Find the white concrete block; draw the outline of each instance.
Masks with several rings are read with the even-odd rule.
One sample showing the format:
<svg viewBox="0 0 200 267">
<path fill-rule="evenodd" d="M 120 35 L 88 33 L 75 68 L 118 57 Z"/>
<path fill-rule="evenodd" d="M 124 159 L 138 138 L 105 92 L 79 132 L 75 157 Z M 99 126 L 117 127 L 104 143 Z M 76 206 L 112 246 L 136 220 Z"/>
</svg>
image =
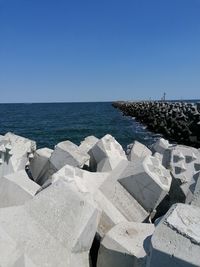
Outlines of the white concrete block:
<svg viewBox="0 0 200 267">
<path fill-rule="evenodd" d="M 65 141 L 56 145 L 54 150 L 50 158 L 50 163 L 58 170 L 62 168 L 66 164 L 77 167 L 82 167 L 89 159 L 89 155 L 86 153 L 81 151 L 78 146 L 69 141 Z"/>
<path fill-rule="evenodd" d="M 40 186 L 34 182 L 35 181 L 30 180 L 28 176 L 24 170 L 22 170 L 8 175 L 6 175 L 0 178 L 0 208 L 5 207 L 22 205 L 23 204 L 28 200 L 33 198 L 33 197 L 40 188 Z"/>
<path fill-rule="evenodd" d="M 53 151 L 52 149 L 46 148 L 42 148 L 37 150 L 36 150 L 34 154 L 34 158 L 30 161 L 30 170 L 33 178 L 35 182 L 40 182 L 41 176 L 42 178 L 42 173 L 43 173 L 45 168 L 47 168 L 46 165 L 47 163 L 48 165 L 48 160 L 49 160 Z"/>
<path fill-rule="evenodd" d="M 91 158 L 90 159 L 90 165 L 91 169 L 95 171 L 96 170 L 99 172 L 105 172 L 113 170 L 120 162 L 121 161 L 127 159 L 127 158 L 123 149 L 119 143 L 115 140 L 115 138 L 108 134 L 107 134 L 97 142 L 95 146 L 88 152 Z"/>
<path fill-rule="evenodd" d="M 101 244 L 98 255 L 97 267 L 144 267 L 146 263 L 146 258 L 147 254 L 144 247 L 149 243 L 149 240 L 154 231 L 155 228 L 153 224 L 140 223 L 128 222 L 122 222 L 117 225 L 110 230 L 106 235 L 102 241 Z"/>
<path fill-rule="evenodd" d="M 200 266 L 200 208 L 191 205 L 181 204 L 177 204 L 172 206 L 172 207 L 157 226 L 151 240 L 150 255 L 148 262 L 147 267 L 174 267 L 178 266 L 183 267 L 189 267 Z"/>
<path fill-rule="evenodd" d="M 68 165 L 81 168 L 85 165 L 84 164 L 88 163 L 90 156 L 85 152 L 80 150 L 80 148 L 76 145 L 69 141 L 65 141 L 60 143 L 55 146 L 55 150 L 52 152 L 50 157 L 46 164 L 44 166 L 38 178 L 38 181 L 40 185 L 44 185 L 48 179 L 51 179 L 51 176 L 63 167 L 63 166 Z"/>
<path fill-rule="evenodd" d="M 35 142 L 30 140 L 11 133 L 8 133 L 1 139 L 0 144 L 0 177 L 9 174 L 22 170 L 24 170 L 26 165 L 29 164 L 29 158 L 36 149 L 36 144 Z"/>
<path fill-rule="evenodd" d="M 79 146 L 80 151 L 85 152 L 83 153 L 88 153 L 96 144 L 99 140 L 99 139 L 94 136 L 89 136 L 87 137 L 83 140 Z M 85 165 L 86 165 L 89 170 L 90 168 L 90 162 L 94 162 L 94 158 L 93 160 L 92 155 L 91 153 L 90 159 L 86 162 L 85 161 Z"/>
<path fill-rule="evenodd" d="M 182 193 L 185 197 L 187 203 L 190 203 L 192 199 L 195 186 L 196 182 L 195 178 L 199 171 L 198 166 L 200 166 L 200 152 L 196 149 L 195 148 L 181 145 L 178 145 L 171 148 L 171 150 L 170 167 L 173 178 L 176 180 L 179 185 L 180 189 Z"/>
<path fill-rule="evenodd" d="M 136 140 L 133 144 L 129 145 L 129 147 L 127 151 L 127 156 L 128 160 L 132 161 L 145 160 L 143 159 L 147 156 L 151 156 L 152 154 L 151 150 L 146 147 L 146 146 L 142 144 L 137 141 Z"/>
<path fill-rule="evenodd" d="M 100 236 L 102 236 L 115 225 L 120 222 L 125 221 L 134 221 L 143 222 L 149 215 L 128 192 L 118 183 L 117 178 L 122 168 L 125 168 L 125 164 L 121 163 L 113 172 L 109 173 L 97 173 L 90 172 L 76 168 L 66 165 L 59 171 L 52 176 L 52 181 L 54 182 L 60 179 L 63 180 L 73 180 L 82 191 L 90 192 L 98 206 L 102 211 L 100 222 L 98 228 L 98 232 Z M 127 159 L 124 163 L 128 162 Z"/>
<path fill-rule="evenodd" d="M 119 178 L 120 183 L 138 202 L 145 210 L 150 212 L 154 210 L 164 198 L 169 191 L 171 184 L 172 179 L 169 171 L 162 166 L 160 161 L 156 158 L 151 156 L 146 156 L 143 161 L 138 161 L 136 165 L 134 162 L 130 162 L 121 174 Z"/>
<path fill-rule="evenodd" d="M 94 147 L 99 140 L 99 139 L 94 136 L 89 136 L 87 137 L 83 140 L 79 146 L 79 149 L 84 152 L 87 153 L 88 153 L 88 151 Z"/>
<path fill-rule="evenodd" d="M 29 201 L 23 206 L 0 209 L 0 249 L 0 262 L 0 266 L 7 267 L 21 266 L 26 260 L 26 266 L 49 267 L 57 267 L 76 266 L 89 267 L 89 258 L 88 254 L 96 231 L 99 219 L 99 212 L 89 194 L 80 191 L 73 182 L 60 181 L 50 186 L 38 194 L 34 199 Z"/>
<path fill-rule="evenodd" d="M 159 154 L 164 154 L 165 150 L 166 150 L 172 146 L 169 144 L 169 141 L 164 139 L 165 138 L 161 138 L 157 140 L 157 141 L 153 146 L 153 151 L 156 152 L 161 153 Z"/>
</svg>

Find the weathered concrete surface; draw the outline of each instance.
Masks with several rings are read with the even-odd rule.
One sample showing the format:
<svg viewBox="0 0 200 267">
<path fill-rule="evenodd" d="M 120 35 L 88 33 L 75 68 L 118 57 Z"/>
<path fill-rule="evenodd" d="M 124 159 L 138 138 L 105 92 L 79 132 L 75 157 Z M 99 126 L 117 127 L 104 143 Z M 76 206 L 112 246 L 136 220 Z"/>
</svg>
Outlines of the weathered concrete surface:
<svg viewBox="0 0 200 267">
<path fill-rule="evenodd" d="M 180 190 L 181 190 L 180 195 L 181 193 L 185 199 L 186 197 L 186 202 L 190 202 L 193 196 L 193 194 L 196 182 L 195 175 L 199 172 L 200 168 L 200 153 L 197 149 L 190 147 L 186 146 L 178 145 L 171 148 L 171 150 L 170 167 L 173 178 L 178 182 Z M 176 194 L 176 192 L 173 193 Z"/>
<path fill-rule="evenodd" d="M 106 235 L 102 241 L 99 252 L 98 257 L 97 267 L 146 267 L 146 256 L 147 254 L 144 247 L 148 247 L 147 243 L 149 243 L 149 239 L 154 231 L 154 225 L 152 224 L 141 223 L 127 222 L 122 222 L 111 229 Z"/>
<path fill-rule="evenodd" d="M 164 198 L 170 189 L 172 179 L 168 170 L 163 167 L 158 159 L 154 157 L 150 156 L 146 156 L 143 161 L 137 161 L 136 165 L 134 162 L 129 162 L 129 163 L 119 177 L 119 181 L 123 186 L 140 204 L 145 210 L 150 212 L 154 210 Z"/>
<path fill-rule="evenodd" d="M 0 177 L 9 174 L 22 170 L 24 170 L 26 165 L 29 164 L 29 158 L 32 158 L 33 154 L 36 149 L 36 144 L 35 142 L 20 136 L 11 133 L 7 133 L 4 137 L 1 138 L 0 143 Z"/>
<path fill-rule="evenodd" d="M 40 186 L 31 180 L 30 180 L 28 176 L 24 170 L 22 170 L 8 175 L 6 175 L 0 178 L 0 208 L 5 207 L 22 205 L 23 204 L 28 200 L 33 198 L 33 197 L 40 188 Z"/>
<path fill-rule="evenodd" d="M 120 162 L 121 161 L 127 159 L 127 158 L 123 149 L 119 143 L 115 140 L 115 138 L 108 134 L 107 134 L 97 142 L 95 146 L 88 152 L 90 156 L 90 166 L 93 171 L 104 172 L 110 171 L 114 169 Z"/>
<path fill-rule="evenodd" d="M 170 266 L 173 267 L 177 266 L 186 267 L 194 267 L 200 266 L 200 208 L 191 205 L 181 204 L 173 205 L 169 212 L 163 218 L 156 228 L 151 240 L 150 257 L 149 256 L 147 267 L 166 267 Z"/>
<path fill-rule="evenodd" d="M 194 190 L 192 199 L 191 204 L 196 206 L 200 207 L 200 172 L 199 172 L 196 177 L 196 181 Z"/>
<path fill-rule="evenodd" d="M 92 193 L 94 199 L 98 206 L 102 211 L 100 222 L 98 228 L 98 232 L 100 236 L 104 236 L 104 234 L 108 231 L 115 225 L 120 222 L 125 221 L 134 221 L 143 222 L 148 216 L 148 214 L 130 194 L 121 186 L 117 180 L 117 176 L 125 165 L 121 162 L 118 167 L 114 169 L 111 173 L 94 173 L 83 170 L 66 165 L 66 166 L 52 176 L 52 181 L 54 182 L 60 179 L 63 180 L 70 180 L 75 181 L 80 190 Z"/>
<path fill-rule="evenodd" d="M 89 194 L 80 191 L 73 182 L 60 181 L 45 189 L 32 200 L 28 202 L 23 206 L 0 209 L 0 265 L 4 267 L 19 266 L 29 266 L 45 267 L 43 266 L 55 267 L 78 266 L 89 267 L 89 260 L 88 253 L 92 243 L 97 227 L 99 219 L 99 212 Z"/>
<path fill-rule="evenodd" d="M 143 159 L 147 156 L 151 156 L 152 154 L 151 150 L 149 149 L 144 145 L 137 141 L 134 142 L 134 143 L 127 146 L 127 156 L 128 160 L 132 161 L 145 160 Z"/>
<path fill-rule="evenodd" d="M 48 160 L 49 160 L 53 151 L 52 149 L 46 148 L 42 148 L 37 150 L 36 150 L 34 154 L 34 158 L 30 161 L 30 170 L 33 178 L 36 182 L 41 184 L 42 183 L 40 180 L 43 175 L 42 174 L 44 170 L 46 165 L 48 164 Z"/>
</svg>

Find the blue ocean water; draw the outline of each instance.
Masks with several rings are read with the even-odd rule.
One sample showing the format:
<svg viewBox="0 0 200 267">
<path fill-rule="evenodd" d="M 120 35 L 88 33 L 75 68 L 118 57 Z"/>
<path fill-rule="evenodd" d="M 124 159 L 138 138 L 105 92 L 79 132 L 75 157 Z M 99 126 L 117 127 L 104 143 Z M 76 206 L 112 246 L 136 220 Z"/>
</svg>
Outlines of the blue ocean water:
<svg viewBox="0 0 200 267">
<path fill-rule="evenodd" d="M 101 137 L 108 133 L 114 136 L 121 145 L 125 148 L 130 143 L 137 140 L 149 146 L 158 138 L 158 136 L 150 132 L 142 125 L 133 119 L 128 117 L 124 117 L 120 111 L 112 107 L 111 103 L 104 102 L 102 103 L 49 103 L 27 104 L 0 104 L 0 134 L 4 134 L 7 132 L 13 132 L 36 141 L 38 148 L 45 147 L 53 148 L 58 142 L 65 140 L 70 140 L 78 145 L 86 136 L 93 135 L 100 138 Z"/>
</svg>

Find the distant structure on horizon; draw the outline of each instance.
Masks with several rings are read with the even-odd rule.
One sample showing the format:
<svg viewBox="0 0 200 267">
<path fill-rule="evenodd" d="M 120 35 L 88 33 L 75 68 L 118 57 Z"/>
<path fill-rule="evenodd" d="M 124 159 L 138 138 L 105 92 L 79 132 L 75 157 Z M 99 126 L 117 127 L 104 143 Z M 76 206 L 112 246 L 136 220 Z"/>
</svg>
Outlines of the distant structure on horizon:
<svg viewBox="0 0 200 267">
<path fill-rule="evenodd" d="M 161 96 L 161 101 L 165 101 L 166 99 L 166 94 L 165 91 L 162 97 Z"/>
</svg>

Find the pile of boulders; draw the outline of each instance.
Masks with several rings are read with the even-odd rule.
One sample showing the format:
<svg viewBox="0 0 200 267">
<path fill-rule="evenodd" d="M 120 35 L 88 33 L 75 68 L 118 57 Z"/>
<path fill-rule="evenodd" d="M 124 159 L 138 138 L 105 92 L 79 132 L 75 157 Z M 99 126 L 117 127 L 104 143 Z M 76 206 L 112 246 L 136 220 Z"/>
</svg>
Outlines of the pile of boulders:
<svg viewBox="0 0 200 267">
<path fill-rule="evenodd" d="M 36 149 L 35 142 L 8 132 L 5 136 L 0 136 L 0 266 L 5 267 L 71 267 L 135 267 L 200 266 L 200 151 L 192 147 L 169 144 L 168 140 L 160 139 L 153 145 L 152 151 L 137 141 L 128 145 L 126 153 L 121 146 L 110 134 L 99 139 L 93 136 L 86 137 L 78 146 L 69 141 L 58 143 L 53 150 L 46 148 Z"/>
<path fill-rule="evenodd" d="M 113 106 L 120 109 L 125 115 L 135 117 L 139 121 L 147 125 L 149 129 L 157 133 L 161 134 L 168 139 L 174 141 L 188 145 L 196 147 L 200 147 L 200 134 L 199 136 L 200 128 L 200 103 L 176 102 L 147 101 L 141 102 L 114 102 Z"/>
</svg>

